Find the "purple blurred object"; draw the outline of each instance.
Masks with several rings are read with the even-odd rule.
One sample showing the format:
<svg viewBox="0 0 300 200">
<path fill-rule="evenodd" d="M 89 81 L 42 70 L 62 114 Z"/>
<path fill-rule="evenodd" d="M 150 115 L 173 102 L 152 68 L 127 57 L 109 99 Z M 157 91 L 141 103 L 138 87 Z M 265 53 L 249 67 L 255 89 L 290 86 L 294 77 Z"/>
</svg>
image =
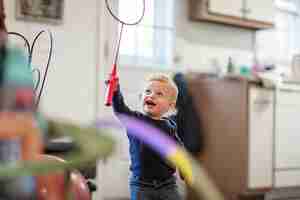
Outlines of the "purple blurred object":
<svg viewBox="0 0 300 200">
<path fill-rule="evenodd" d="M 152 147 L 152 148 L 163 156 L 166 157 L 175 153 L 177 148 L 175 142 L 173 141 L 159 129 L 154 127 L 143 121 L 137 119 L 133 117 L 131 117 L 124 115 L 118 115 L 118 117 L 123 125 L 125 126 L 128 131 L 128 133 L 144 142 L 146 144 Z M 96 124 L 97 128 L 116 128 L 120 129 L 122 127 L 117 123 L 112 121 L 104 120 L 98 120 Z"/>
</svg>

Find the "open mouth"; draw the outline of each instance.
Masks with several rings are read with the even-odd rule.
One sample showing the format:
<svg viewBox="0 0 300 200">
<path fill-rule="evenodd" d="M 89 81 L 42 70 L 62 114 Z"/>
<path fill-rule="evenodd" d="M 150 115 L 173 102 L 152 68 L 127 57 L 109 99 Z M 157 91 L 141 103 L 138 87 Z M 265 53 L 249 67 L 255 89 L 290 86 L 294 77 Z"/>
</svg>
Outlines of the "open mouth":
<svg viewBox="0 0 300 200">
<path fill-rule="evenodd" d="M 146 100 L 145 103 L 145 105 L 150 106 L 155 106 L 156 104 L 151 100 Z"/>
</svg>

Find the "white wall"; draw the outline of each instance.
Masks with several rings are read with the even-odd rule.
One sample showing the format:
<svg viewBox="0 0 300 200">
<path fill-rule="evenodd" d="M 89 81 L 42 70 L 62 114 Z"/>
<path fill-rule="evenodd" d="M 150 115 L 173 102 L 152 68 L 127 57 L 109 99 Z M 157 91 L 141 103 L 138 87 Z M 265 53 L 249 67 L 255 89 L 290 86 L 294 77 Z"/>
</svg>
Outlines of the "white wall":
<svg viewBox="0 0 300 200">
<path fill-rule="evenodd" d="M 216 61 L 223 69 L 227 66 L 228 58 L 231 56 L 237 65 L 250 65 L 253 63 L 254 55 L 254 40 L 255 32 L 249 30 L 222 25 L 218 24 L 193 22 L 189 21 L 188 6 L 187 1 L 177 0 L 176 9 L 176 28 L 177 34 L 176 51 L 176 55 L 181 58 L 180 66 L 189 70 L 196 71 L 214 71 L 214 66 Z"/>
<path fill-rule="evenodd" d="M 96 31 L 97 23 L 97 0 L 89 1 L 79 1 L 65 0 L 64 19 L 62 25 L 55 26 L 19 21 L 15 20 L 15 1 L 9 0 L 4 0 L 7 18 L 6 23 L 9 31 L 14 31 L 22 33 L 32 41 L 35 34 L 42 30 L 50 29 L 54 37 L 54 47 L 53 56 L 44 93 L 41 102 L 41 107 L 43 112 L 51 116 L 67 118 L 84 123 L 87 123 L 95 118 L 96 84 L 96 61 L 97 35 Z M 34 55 L 33 62 L 34 66 L 46 65 L 47 52 L 49 45 L 49 41 L 46 34 L 40 40 L 37 44 L 35 51 L 38 55 Z"/>
</svg>

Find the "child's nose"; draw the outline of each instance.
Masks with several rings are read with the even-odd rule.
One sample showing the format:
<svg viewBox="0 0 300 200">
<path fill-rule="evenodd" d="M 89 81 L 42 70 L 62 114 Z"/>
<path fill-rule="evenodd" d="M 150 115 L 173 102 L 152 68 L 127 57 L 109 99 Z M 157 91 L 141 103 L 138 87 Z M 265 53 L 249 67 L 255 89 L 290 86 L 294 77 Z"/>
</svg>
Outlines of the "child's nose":
<svg viewBox="0 0 300 200">
<path fill-rule="evenodd" d="M 155 95 L 152 93 L 150 93 L 145 96 L 148 98 L 153 99 Z"/>
</svg>

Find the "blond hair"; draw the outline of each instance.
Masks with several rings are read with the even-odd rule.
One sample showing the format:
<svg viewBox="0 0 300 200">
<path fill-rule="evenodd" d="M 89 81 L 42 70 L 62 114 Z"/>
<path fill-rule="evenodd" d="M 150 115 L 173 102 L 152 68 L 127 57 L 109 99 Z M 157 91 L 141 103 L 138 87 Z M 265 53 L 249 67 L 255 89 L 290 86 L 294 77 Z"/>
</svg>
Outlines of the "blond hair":
<svg viewBox="0 0 300 200">
<path fill-rule="evenodd" d="M 178 89 L 176 85 L 172 79 L 167 75 L 163 74 L 153 74 L 149 76 L 146 79 L 147 82 L 157 81 L 163 83 L 167 84 L 170 91 L 171 96 L 172 100 L 176 103 L 178 95 Z"/>
</svg>

